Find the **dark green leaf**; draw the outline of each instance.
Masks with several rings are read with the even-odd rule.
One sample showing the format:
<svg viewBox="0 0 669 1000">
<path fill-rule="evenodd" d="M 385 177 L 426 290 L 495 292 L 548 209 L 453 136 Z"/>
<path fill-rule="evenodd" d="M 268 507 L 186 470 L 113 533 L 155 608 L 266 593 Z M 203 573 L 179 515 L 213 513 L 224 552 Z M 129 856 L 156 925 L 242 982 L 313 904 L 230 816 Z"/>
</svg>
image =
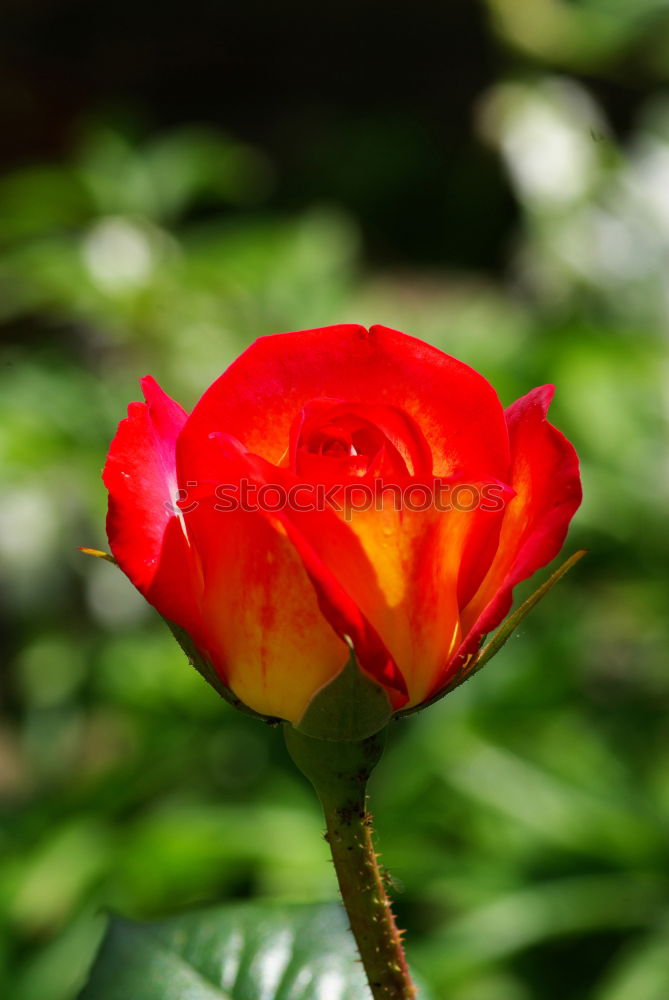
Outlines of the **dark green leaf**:
<svg viewBox="0 0 669 1000">
<path fill-rule="evenodd" d="M 342 908 L 335 904 L 299 905 L 274 905 L 241 904 L 198 911 L 150 923 L 135 923 L 113 916 L 87 983 L 78 1000 L 261 1000 L 369 1000 L 370 994 Z"/>
</svg>

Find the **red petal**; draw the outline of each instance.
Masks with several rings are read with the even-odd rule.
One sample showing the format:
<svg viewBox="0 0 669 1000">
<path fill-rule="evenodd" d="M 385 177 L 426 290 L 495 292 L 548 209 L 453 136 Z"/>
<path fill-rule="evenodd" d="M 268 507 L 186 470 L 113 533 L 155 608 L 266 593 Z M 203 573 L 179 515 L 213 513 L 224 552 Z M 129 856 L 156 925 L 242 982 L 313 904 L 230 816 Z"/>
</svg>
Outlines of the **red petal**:
<svg viewBox="0 0 669 1000">
<path fill-rule="evenodd" d="M 310 578 L 314 565 L 305 567 L 302 555 L 277 519 L 259 510 L 227 508 L 227 500 L 242 478 L 263 484 L 234 439 L 217 434 L 203 441 L 193 453 L 181 455 L 190 480 L 199 482 L 190 492 L 186 520 L 188 532 L 200 556 L 204 583 L 201 601 L 205 650 L 216 670 L 238 697 L 257 712 L 298 722 L 314 694 L 339 673 L 350 656 L 342 627 L 335 630 L 322 613 L 317 593 Z M 211 494 L 221 484 L 229 484 L 229 491 Z M 361 624 L 353 620 L 351 632 Z"/>
<path fill-rule="evenodd" d="M 349 523 L 333 512 L 288 510 L 286 516 L 302 540 L 295 545 L 304 556 L 305 546 L 318 560 L 382 641 L 399 669 L 408 692 L 405 705 L 419 704 L 432 689 L 436 678 L 461 642 L 458 595 L 463 555 L 471 547 L 485 547 L 488 533 L 497 539 L 501 514 L 475 510 L 397 509 L 390 495 L 382 507 L 352 511 Z M 334 613 L 328 610 L 329 595 L 324 593 L 323 610 L 333 621 Z M 390 694 L 394 707 L 402 707 L 402 702 Z M 373 677 L 374 669 L 366 668 Z"/>
<path fill-rule="evenodd" d="M 375 325 L 369 332 L 360 326 L 347 325 L 266 337 L 257 340 L 206 392 L 191 414 L 185 433 L 197 439 L 217 430 L 235 437 L 250 451 L 278 465 L 285 456 L 293 421 L 308 402 L 322 397 L 401 408 L 416 422 L 431 447 L 436 475 L 464 474 L 479 480 L 488 475 L 505 481 L 508 471 L 508 436 L 502 408 L 490 384 L 472 369 L 431 346 L 396 331 Z"/>
<path fill-rule="evenodd" d="M 193 576 L 196 572 L 180 515 L 175 515 L 177 492 L 175 456 L 176 439 L 187 419 L 187 414 L 178 404 L 168 397 L 150 376 L 140 381 L 147 403 L 130 403 L 127 418 L 120 423 L 110 448 L 102 478 L 109 491 L 107 530 L 111 549 L 119 565 L 133 583 L 165 618 L 184 627 L 194 629 L 197 616 L 194 594 Z"/>
<path fill-rule="evenodd" d="M 349 523 L 331 507 L 307 509 L 314 499 L 313 484 L 301 484 L 297 502 L 282 505 L 269 520 L 280 522 L 315 589 L 323 617 L 340 636 L 352 639 L 361 667 L 387 690 L 394 708 L 422 701 L 461 640 L 458 597 L 464 547 L 483 548 L 488 532 L 497 537 L 501 512 L 450 510 L 396 510 L 392 492 L 383 508 L 355 511 Z M 179 473 L 199 481 L 203 504 L 217 482 L 237 483 L 243 477 L 260 486 L 274 484 L 286 490 L 301 483 L 290 470 L 275 468 L 256 456 L 245 454 L 238 442 L 218 434 L 219 458 L 213 453 L 211 439 L 191 449 L 185 434 L 179 441 Z M 189 525 L 189 532 L 202 552 L 203 565 L 224 545 L 224 537 L 236 536 L 225 544 L 254 547 L 252 520 L 236 522 L 237 513 L 220 514 L 218 519 L 202 520 L 199 534 Z M 233 642 L 240 615 L 221 611 L 223 601 L 235 602 L 236 569 L 228 570 L 230 559 L 223 556 L 226 568 L 221 579 L 233 579 L 225 597 L 218 587 L 217 624 L 223 614 Z M 292 597 L 294 570 L 286 567 L 284 576 L 274 576 L 275 595 L 263 581 L 260 585 L 267 607 Z M 231 687 L 244 697 L 230 678 L 236 669 L 233 656 L 222 654 L 218 662 Z M 292 649 L 288 658 L 299 676 L 303 673 L 301 653 Z M 246 657 L 253 663 L 257 656 L 251 650 Z M 282 642 L 290 642 L 288 625 Z M 227 466 L 221 459 L 227 446 Z"/>
<path fill-rule="evenodd" d="M 379 584 L 376 569 L 370 562 L 359 540 L 345 524 L 331 511 L 296 512 L 283 510 L 280 521 L 301 559 L 316 592 L 322 614 L 339 636 L 351 640 L 360 666 L 369 676 L 385 688 L 394 708 L 402 707 L 408 700 L 407 681 L 377 628 L 392 615 Z M 342 565 L 347 572 L 341 574 Z"/>
<path fill-rule="evenodd" d="M 290 468 L 302 475 L 304 471 L 299 468 L 299 459 L 313 434 L 332 428 L 333 432 L 341 427 L 342 437 L 350 442 L 350 433 L 355 429 L 370 428 L 381 434 L 386 440 L 386 448 L 390 455 L 394 473 L 407 475 L 407 470 L 417 477 L 428 477 L 432 475 L 433 463 L 431 450 L 418 425 L 403 411 L 393 406 L 353 403 L 346 401 L 326 399 L 316 399 L 309 402 L 295 419 L 291 428 L 289 459 Z"/>
<path fill-rule="evenodd" d="M 573 447 L 561 433 L 547 421 L 546 415 L 554 390 L 550 385 L 535 389 L 515 402 L 506 412 L 511 448 L 512 474 L 511 480 L 516 496 L 509 502 L 504 518 L 497 554 L 480 588 L 463 613 L 462 622 L 465 639 L 446 676 L 441 678 L 437 688 L 442 687 L 462 658 L 477 649 L 482 637 L 496 627 L 511 608 L 513 587 L 553 559 L 561 549 L 572 517 L 580 504 L 582 495 L 577 454 Z"/>
</svg>

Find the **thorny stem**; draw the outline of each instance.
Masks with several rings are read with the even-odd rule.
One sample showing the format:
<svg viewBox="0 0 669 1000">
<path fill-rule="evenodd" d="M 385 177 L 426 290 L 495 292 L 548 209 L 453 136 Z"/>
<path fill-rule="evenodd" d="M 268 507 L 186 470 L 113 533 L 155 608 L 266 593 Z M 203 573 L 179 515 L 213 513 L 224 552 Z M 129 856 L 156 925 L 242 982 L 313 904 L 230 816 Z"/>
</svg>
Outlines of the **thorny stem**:
<svg viewBox="0 0 669 1000">
<path fill-rule="evenodd" d="M 415 1000 L 417 992 L 411 981 L 402 945 L 401 934 L 396 925 L 373 843 L 371 817 L 366 808 L 366 792 L 367 780 L 383 751 L 384 737 L 383 732 L 359 742 L 336 743 L 309 738 L 287 724 L 284 728 L 287 747 L 295 763 L 313 785 L 320 799 L 326 822 L 326 838 L 330 847 L 342 897 L 374 1000 Z"/>
</svg>

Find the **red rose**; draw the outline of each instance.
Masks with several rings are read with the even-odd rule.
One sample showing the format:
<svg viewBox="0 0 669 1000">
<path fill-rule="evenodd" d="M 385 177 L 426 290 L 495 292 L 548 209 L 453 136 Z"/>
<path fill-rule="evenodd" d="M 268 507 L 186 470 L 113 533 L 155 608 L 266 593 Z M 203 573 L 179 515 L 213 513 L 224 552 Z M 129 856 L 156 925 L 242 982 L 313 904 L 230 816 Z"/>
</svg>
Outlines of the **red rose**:
<svg viewBox="0 0 669 1000">
<path fill-rule="evenodd" d="M 368 330 L 352 325 L 267 337 L 256 341 L 206 392 L 189 417 L 149 376 L 142 381 L 146 403 L 132 403 L 111 446 L 103 477 L 109 491 L 108 535 L 112 551 L 122 570 L 165 619 L 185 632 L 202 670 L 218 685 L 258 713 L 299 723 L 316 695 L 343 673 L 353 649 L 356 672 L 383 692 L 388 712 L 419 705 L 445 688 L 468 657 L 510 610 L 513 587 L 557 555 L 581 496 L 577 457 L 571 444 L 545 419 L 553 387 L 536 388 L 504 411 L 492 387 L 472 369 L 420 341 L 380 326 Z"/>
</svg>

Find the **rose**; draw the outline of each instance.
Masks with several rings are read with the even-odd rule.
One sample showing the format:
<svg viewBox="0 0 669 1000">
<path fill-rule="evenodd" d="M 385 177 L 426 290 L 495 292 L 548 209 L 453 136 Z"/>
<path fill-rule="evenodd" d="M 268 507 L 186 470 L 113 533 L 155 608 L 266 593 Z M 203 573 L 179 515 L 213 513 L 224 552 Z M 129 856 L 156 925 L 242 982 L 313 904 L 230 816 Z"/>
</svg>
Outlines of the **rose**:
<svg viewBox="0 0 669 1000">
<path fill-rule="evenodd" d="M 571 445 L 545 418 L 553 387 L 536 388 L 504 411 L 491 385 L 472 369 L 420 341 L 383 327 L 342 326 L 260 338 L 205 393 L 189 417 L 149 376 L 142 381 L 146 403 L 132 403 L 111 446 L 103 478 L 109 490 L 108 535 L 114 558 L 136 587 L 175 629 L 201 670 L 221 691 L 261 715 L 315 727 L 332 711 L 353 719 L 366 698 L 377 716 L 418 706 L 445 689 L 511 607 L 513 587 L 557 555 L 581 496 L 577 457 Z"/>
</svg>

